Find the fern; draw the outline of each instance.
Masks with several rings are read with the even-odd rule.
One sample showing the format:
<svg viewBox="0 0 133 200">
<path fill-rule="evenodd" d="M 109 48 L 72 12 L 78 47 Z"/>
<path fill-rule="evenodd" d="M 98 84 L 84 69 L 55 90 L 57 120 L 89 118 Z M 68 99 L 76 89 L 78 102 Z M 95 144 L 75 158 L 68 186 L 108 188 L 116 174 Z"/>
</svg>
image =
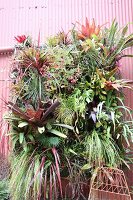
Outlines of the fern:
<svg viewBox="0 0 133 200">
<path fill-rule="evenodd" d="M 59 146 L 60 142 L 61 141 L 59 137 L 48 137 L 43 135 L 39 135 L 37 138 L 37 141 L 43 145 L 45 147 L 49 147 L 47 148 L 51 147 L 56 146 L 54 147 Z"/>
<path fill-rule="evenodd" d="M 66 124 L 71 125 L 73 124 L 74 112 L 73 108 L 71 107 L 74 107 L 70 105 L 70 102 L 68 103 L 66 98 L 65 100 L 63 99 L 60 107 L 56 109 L 55 114 L 58 122 L 59 121 L 62 123 Z"/>
</svg>

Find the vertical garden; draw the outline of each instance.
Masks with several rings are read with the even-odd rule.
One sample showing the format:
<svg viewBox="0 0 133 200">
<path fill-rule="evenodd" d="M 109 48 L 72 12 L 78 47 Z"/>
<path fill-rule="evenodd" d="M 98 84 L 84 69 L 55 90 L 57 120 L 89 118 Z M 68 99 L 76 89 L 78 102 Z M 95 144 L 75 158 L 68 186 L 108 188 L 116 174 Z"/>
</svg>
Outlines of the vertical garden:
<svg viewBox="0 0 133 200">
<path fill-rule="evenodd" d="M 16 37 L 17 43 L 13 57 L 10 76 L 12 80 L 10 101 L 6 103 L 9 110 L 8 115 L 5 117 L 10 125 L 9 133 L 11 148 L 11 173 L 9 179 L 9 189 L 12 200 L 33 200 L 80 199 L 87 199 L 84 188 L 89 182 L 98 167 L 115 168 L 122 168 L 125 164 L 128 168 L 128 160 L 126 154 L 126 147 L 129 148 L 130 144 L 133 140 L 133 129 L 132 110 L 125 105 L 123 90 L 125 88 L 132 89 L 132 81 L 128 80 L 122 79 L 120 73 L 120 61 L 123 57 L 132 56 L 125 53 L 125 50 L 133 45 L 133 34 L 127 36 L 128 26 L 119 29 L 118 23 L 114 20 L 109 28 L 102 26 L 96 26 L 94 19 L 90 24 L 87 19 L 85 25 L 77 24 L 79 28 L 75 27 L 67 33 L 62 32 L 52 37 L 48 38 L 45 44 L 34 43 L 29 36 L 24 35 Z"/>
</svg>

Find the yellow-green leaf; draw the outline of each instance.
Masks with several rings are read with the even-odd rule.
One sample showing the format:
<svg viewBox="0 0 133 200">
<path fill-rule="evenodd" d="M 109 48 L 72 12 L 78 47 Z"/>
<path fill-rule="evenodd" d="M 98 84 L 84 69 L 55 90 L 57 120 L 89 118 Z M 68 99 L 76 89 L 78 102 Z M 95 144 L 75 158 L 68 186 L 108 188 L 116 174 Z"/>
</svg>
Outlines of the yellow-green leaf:
<svg viewBox="0 0 133 200">
<path fill-rule="evenodd" d="M 19 133 L 19 140 L 20 144 L 22 144 L 24 139 L 24 133 Z"/>
<path fill-rule="evenodd" d="M 54 129 L 52 129 L 51 128 L 50 133 L 52 133 L 58 136 L 63 138 L 67 138 L 67 136 L 59 131 Z"/>
<path fill-rule="evenodd" d="M 90 164 L 86 164 L 80 169 L 82 170 L 86 170 L 91 168 L 91 165 Z"/>
<path fill-rule="evenodd" d="M 77 153 L 71 149 L 69 149 L 69 153 L 70 152 L 75 155 L 77 155 Z"/>
<path fill-rule="evenodd" d="M 20 122 L 18 125 L 19 128 L 23 128 L 23 127 L 28 125 L 28 122 Z"/>
</svg>

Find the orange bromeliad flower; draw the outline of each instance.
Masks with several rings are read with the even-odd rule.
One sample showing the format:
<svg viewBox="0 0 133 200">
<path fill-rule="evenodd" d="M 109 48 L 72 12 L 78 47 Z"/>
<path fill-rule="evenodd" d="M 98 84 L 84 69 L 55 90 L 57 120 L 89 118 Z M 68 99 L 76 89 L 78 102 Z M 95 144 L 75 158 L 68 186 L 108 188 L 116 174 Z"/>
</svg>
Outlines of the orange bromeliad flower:
<svg viewBox="0 0 133 200">
<path fill-rule="evenodd" d="M 89 38 L 91 38 L 93 34 L 94 35 L 98 35 L 100 31 L 100 27 L 101 28 L 98 24 L 98 26 L 96 26 L 94 18 L 92 21 L 92 24 L 89 24 L 87 17 L 86 19 L 86 24 L 85 25 L 81 25 L 81 30 L 79 34 L 78 33 L 78 38 L 82 40 Z"/>
</svg>

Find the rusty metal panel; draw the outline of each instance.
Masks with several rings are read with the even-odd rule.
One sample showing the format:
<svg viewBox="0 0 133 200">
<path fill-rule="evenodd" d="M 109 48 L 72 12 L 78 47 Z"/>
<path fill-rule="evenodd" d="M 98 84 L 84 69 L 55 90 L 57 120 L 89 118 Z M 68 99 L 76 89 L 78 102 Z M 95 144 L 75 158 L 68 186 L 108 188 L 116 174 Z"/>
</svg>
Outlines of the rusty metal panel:
<svg viewBox="0 0 133 200">
<path fill-rule="evenodd" d="M 95 178 L 92 180 L 91 185 L 89 197 L 89 200 L 127 200 L 131 200 L 131 198 L 125 175 L 122 170 L 120 170 L 116 168 L 101 167 L 97 169 Z"/>
</svg>

